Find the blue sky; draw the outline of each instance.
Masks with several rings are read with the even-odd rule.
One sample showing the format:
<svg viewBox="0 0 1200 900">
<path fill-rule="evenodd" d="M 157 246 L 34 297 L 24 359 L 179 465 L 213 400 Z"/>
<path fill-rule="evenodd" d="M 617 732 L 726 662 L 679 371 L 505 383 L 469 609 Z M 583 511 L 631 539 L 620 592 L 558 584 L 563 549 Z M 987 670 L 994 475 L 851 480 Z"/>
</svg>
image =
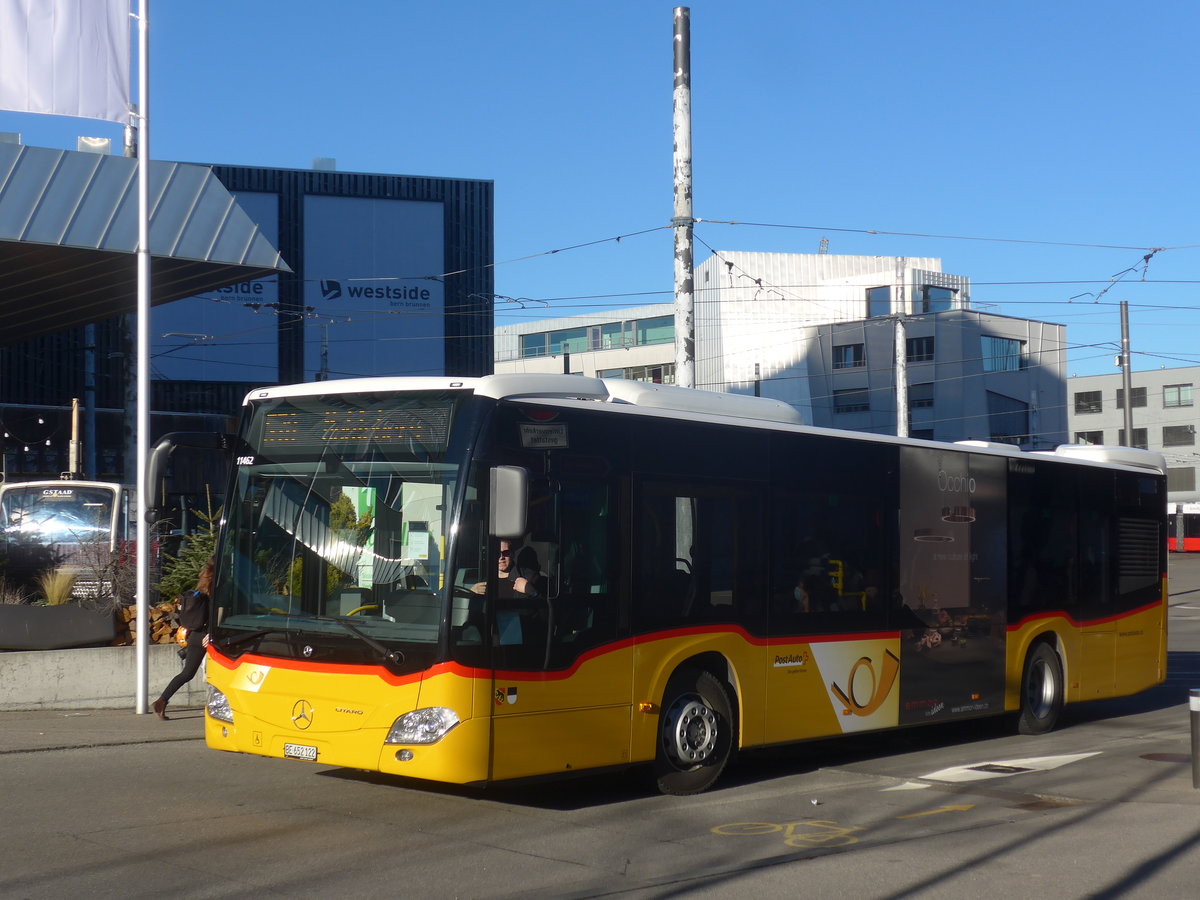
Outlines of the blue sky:
<svg viewBox="0 0 1200 900">
<path fill-rule="evenodd" d="M 1119 336 L 1119 300 L 1129 301 L 1135 370 L 1196 364 L 1200 244 L 1195 212 L 1197 189 L 1194 43 L 1200 6 L 1174 0 L 1143 7 L 1106 0 L 983 3 L 858 0 L 821 4 L 780 0 L 697 0 L 691 3 L 695 209 L 698 263 L 714 249 L 815 253 L 824 236 L 832 253 L 941 257 L 944 271 L 971 277 L 976 307 L 1068 325 L 1070 374 L 1110 373 Z M 525 303 L 499 302 L 497 322 L 671 300 L 672 282 L 672 29 L 672 4 L 645 0 L 418 3 L 399 0 L 356 0 L 340 5 L 312 0 L 207 0 L 202 4 L 156 0 L 151 9 L 151 153 L 160 159 L 307 168 L 315 157 L 334 157 L 340 170 L 491 179 L 496 183 L 496 292 Z M 110 123 L 0 113 L 0 130 L 21 132 L 27 144 L 73 148 L 76 134 L 120 137 Z"/>
</svg>

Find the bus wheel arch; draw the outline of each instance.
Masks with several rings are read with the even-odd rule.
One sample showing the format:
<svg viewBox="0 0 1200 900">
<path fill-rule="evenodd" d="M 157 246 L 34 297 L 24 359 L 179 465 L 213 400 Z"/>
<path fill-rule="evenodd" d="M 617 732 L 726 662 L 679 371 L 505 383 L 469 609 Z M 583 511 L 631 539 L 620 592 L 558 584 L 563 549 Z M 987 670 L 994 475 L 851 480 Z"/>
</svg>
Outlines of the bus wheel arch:
<svg viewBox="0 0 1200 900">
<path fill-rule="evenodd" d="M 1022 734 L 1043 734 L 1053 729 L 1060 715 L 1065 699 L 1065 669 L 1053 635 L 1048 635 L 1035 641 L 1027 651 L 1022 670 L 1018 731 Z"/>
<path fill-rule="evenodd" d="M 667 681 L 660 708 L 654 767 L 660 792 L 675 795 L 688 795 L 703 792 L 714 784 L 731 757 L 736 744 L 737 722 L 733 692 L 726 678 L 718 675 L 700 659 L 692 659 L 678 667 Z"/>
</svg>

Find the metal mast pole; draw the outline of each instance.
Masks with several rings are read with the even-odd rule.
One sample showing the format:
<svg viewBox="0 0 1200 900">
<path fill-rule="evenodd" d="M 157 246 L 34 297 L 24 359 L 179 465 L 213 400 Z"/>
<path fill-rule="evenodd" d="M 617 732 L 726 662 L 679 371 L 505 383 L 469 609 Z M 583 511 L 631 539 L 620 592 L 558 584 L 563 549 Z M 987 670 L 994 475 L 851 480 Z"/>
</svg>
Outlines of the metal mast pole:
<svg viewBox="0 0 1200 900">
<path fill-rule="evenodd" d="M 1124 400 L 1124 410 L 1125 446 L 1134 447 L 1132 407 L 1133 408 L 1131 382 L 1129 325 L 1127 301 L 1121 301 L 1120 306 L 1121 328 L 1121 355 L 1122 377 Z"/>
<path fill-rule="evenodd" d="M 690 58 L 690 8 L 677 6 L 674 10 L 674 82 L 673 105 L 674 157 L 674 253 L 676 384 L 689 389 L 695 386 L 694 272 L 693 265 L 692 170 Z"/>
<path fill-rule="evenodd" d="M 895 367 L 896 429 L 896 435 L 900 437 L 909 437 L 909 420 L 907 382 L 907 355 L 906 322 L 904 314 L 900 311 L 895 318 Z"/>
<path fill-rule="evenodd" d="M 145 505 L 149 496 L 147 478 L 150 394 L 149 367 L 150 258 L 149 227 L 149 97 L 148 0 L 140 0 L 138 20 L 139 127 L 137 145 L 138 189 L 137 310 L 137 412 L 136 417 L 137 475 L 136 574 L 136 714 L 148 713 L 148 696 L 149 630 L 148 626 L 150 545 Z"/>
<path fill-rule="evenodd" d="M 896 314 L 895 325 L 895 358 L 894 362 L 896 411 L 896 434 L 900 437 L 909 437 L 909 416 L 907 382 L 906 297 L 905 287 L 906 265 L 906 258 L 898 257 L 896 261 L 896 285 L 894 301 Z"/>
</svg>

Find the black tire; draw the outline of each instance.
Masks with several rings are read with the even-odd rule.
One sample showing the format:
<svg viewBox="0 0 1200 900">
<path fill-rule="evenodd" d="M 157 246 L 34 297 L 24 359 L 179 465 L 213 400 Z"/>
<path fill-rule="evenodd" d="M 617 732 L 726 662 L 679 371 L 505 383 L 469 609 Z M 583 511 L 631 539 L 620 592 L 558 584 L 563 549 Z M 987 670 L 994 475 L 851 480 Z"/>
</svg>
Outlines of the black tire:
<svg viewBox="0 0 1200 900">
<path fill-rule="evenodd" d="M 1062 708 L 1064 700 L 1064 685 L 1062 665 L 1058 655 L 1050 644 L 1043 642 L 1034 646 L 1027 655 L 1022 680 L 1020 712 L 1018 722 L 1019 733 L 1031 735 L 1046 733 L 1054 728 Z"/>
<path fill-rule="evenodd" d="M 733 744 L 734 726 L 731 700 L 727 691 L 720 681 L 709 672 L 695 669 L 680 669 L 669 679 L 660 711 L 659 736 L 655 767 L 658 788 L 663 794 L 688 795 L 704 792 L 715 783 L 731 756 Z"/>
</svg>

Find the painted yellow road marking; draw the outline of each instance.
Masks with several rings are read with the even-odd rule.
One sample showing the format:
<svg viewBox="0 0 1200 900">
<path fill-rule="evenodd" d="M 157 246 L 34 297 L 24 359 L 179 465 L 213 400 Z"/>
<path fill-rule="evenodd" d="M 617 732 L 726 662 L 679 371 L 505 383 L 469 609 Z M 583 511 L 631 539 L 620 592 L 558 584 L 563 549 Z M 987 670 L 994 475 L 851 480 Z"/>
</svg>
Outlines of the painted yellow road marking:
<svg viewBox="0 0 1200 900">
<path fill-rule="evenodd" d="M 939 808 L 905 815 L 897 816 L 896 819 L 910 819 L 955 811 L 967 811 L 974 808 L 975 804 L 963 804 L 965 805 L 947 806 Z"/>
<path fill-rule="evenodd" d="M 785 824 L 751 822 L 745 823 L 735 823 L 717 826 L 710 830 L 714 833 L 724 835 L 763 835 L 783 832 L 785 844 L 792 847 L 843 846 L 855 843 L 859 840 L 852 834 L 864 830 L 857 826 L 844 826 L 832 820 L 805 820 Z"/>
</svg>

